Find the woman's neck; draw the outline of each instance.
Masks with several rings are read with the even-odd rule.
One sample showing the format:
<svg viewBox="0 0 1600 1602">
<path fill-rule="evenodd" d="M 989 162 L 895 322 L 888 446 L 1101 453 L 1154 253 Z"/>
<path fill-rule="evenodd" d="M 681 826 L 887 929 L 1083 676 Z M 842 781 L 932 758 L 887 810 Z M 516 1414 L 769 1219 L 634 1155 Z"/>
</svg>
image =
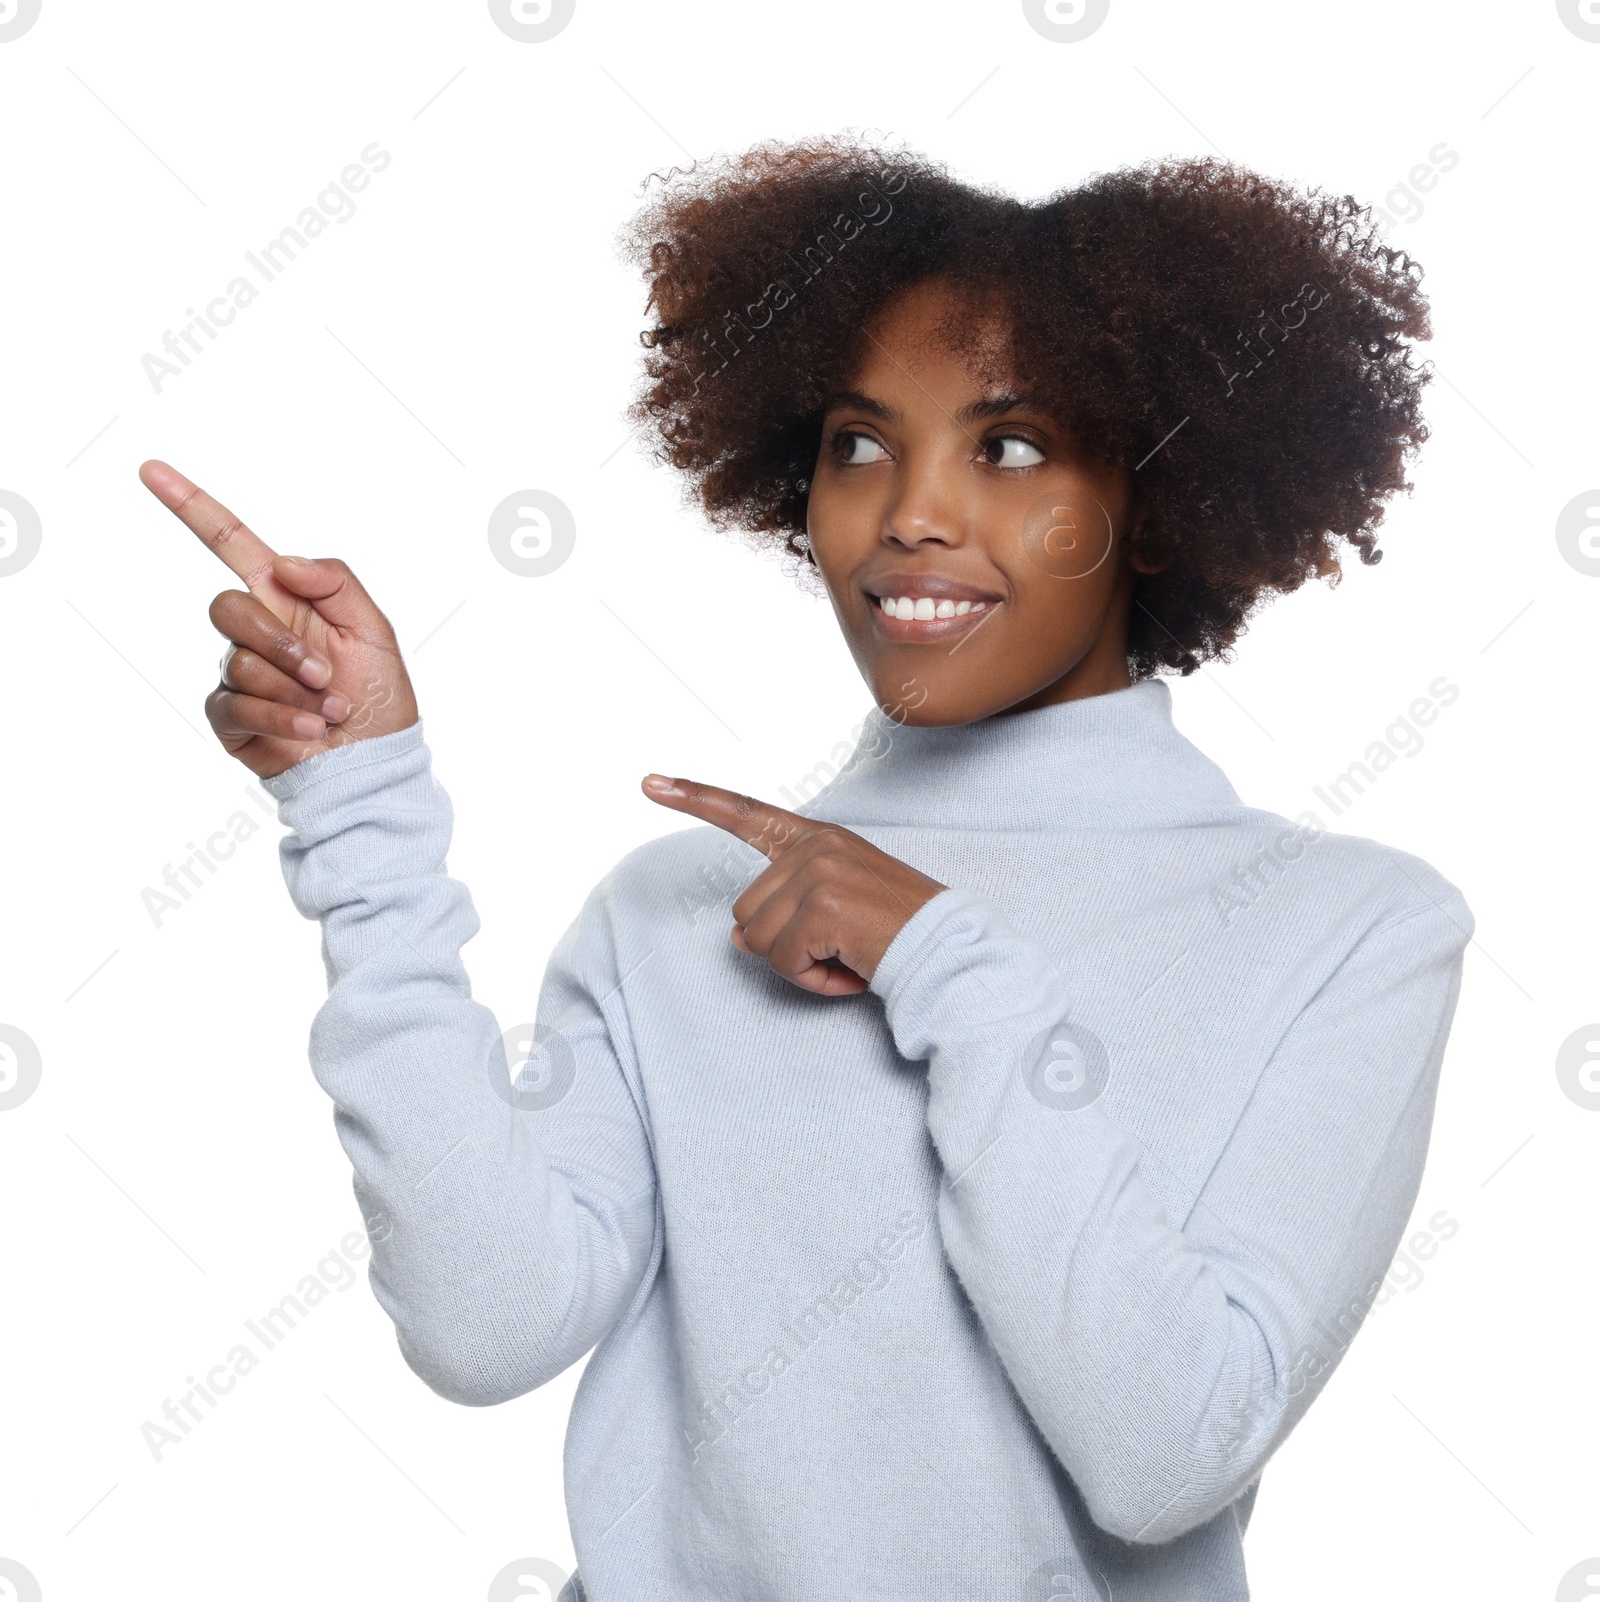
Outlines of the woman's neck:
<svg viewBox="0 0 1600 1602">
<path fill-rule="evenodd" d="M 1013 710 L 959 725 L 900 725 L 875 706 L 863 722 L 860 740 L 847 762 L 820 793 L 796 808 L 805 815 L 842 824 L 944 828 L 976 832 L 1160 826 L 1211 820 L 1236 811 L 1240 804 L 1225 775 L 1172 724 L 1170 692 L 1164 680 L 1150 679 L 1100 695 L 1076 696 L 1029 710 Z"/>
</svg>

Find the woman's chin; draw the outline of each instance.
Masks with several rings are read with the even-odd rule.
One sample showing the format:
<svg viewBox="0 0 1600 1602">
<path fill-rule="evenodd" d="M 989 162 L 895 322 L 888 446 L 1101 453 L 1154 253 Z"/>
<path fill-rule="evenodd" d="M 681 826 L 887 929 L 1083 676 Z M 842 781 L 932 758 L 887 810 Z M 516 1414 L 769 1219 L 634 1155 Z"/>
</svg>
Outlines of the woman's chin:
<svg viewBox="0 0 1600 1602">
<path fill-rule="evenodd" d="M 953 726 L 977 721 L 998 709 L 999 704 L 988 697 L 975 698 L 969 694 L 947 692 L 943 693 L 919 681 L 908 682 L 902 681 L 878 686 L 874 693 L 880 711 L 892 722 L 901 726 L 922 727 Z"/>
</svg>

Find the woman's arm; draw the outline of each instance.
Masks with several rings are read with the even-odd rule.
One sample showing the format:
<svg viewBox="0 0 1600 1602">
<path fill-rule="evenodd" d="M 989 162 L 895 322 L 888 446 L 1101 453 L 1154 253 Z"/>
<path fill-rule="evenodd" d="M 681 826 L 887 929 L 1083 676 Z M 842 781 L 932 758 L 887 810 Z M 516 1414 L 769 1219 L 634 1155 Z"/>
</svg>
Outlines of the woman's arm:
<svg viewBox="0 0 1600 1602">
<path fill-rule="evenodd" d="M 500 1030 L 489 1009 L 473 1001 L 459 949 L 479 928 L 467 890 L 444 871 L 452 820 L 448 797 L 432 776 L 415 699 L 392 625 L 344 561 L 279 555 L 233 513 L 167 463 L 144 462 L 140 479 L 247 587 L 216 595 L 209 615 L 229 644 L 205 713 L 222 746 L 263 780 L 293 832 L 282 844 L 283 867 L 299 911 L 321 921 L 329 995 L 311 1027 L 312 1070 L 331 1098 L 373 1248 L 369 1282 L 395 1323 L 405 1359 L 437 1392 L 466 1404 L 498 1403 L 540 1385 L 573 1363 L 615 1325 L 643 1280 L 653 1252 L 656 1184 L 648 1139 L 625 1075 L 633 1069 L 625 1015 L 613 999 L 620 983 L 604 917 L 604 884 L 598 887 L 551 957 L 536 1012 L 537 1053 L 512 1091 Z"/>
<path fill-rule="evenodd" d="M 652 1253 L 656 1198 L 651 1152 L 622 1064 L 628 1052 L 623 1014 L 605 1007 L 618 982 L 598 890 L 552 954 L 539 999 L 534 1039 L 542 1045 L 513 1092 L 500 1028 L 489 1008 L 474 1000 L 459 952 L 480 926 L 466 887 L 445 873 L 453 817 L 447 795 L 432 774 L 421 723 L 317 755 L 263 781 L 292 831 L 280 847 L 286 879 L 298 910 L 321 921 L 329 994 L 311 1026 L 310 1058 L 314 1076 L 335 1102 L 335 1128 L 350 1159 L 372 1246 L 370 1285 L 393 1320 L 406 1361 L 435 1391 L 457 1402 L 487 1406 L 542 1385 L 577 1360 L 617 1323 L 640 1285 Z"/>
<path fill-rule="evenodd" d="M 938 1211 L 945 1250 L 1017 1391 L 1102 1527 L 1125 1540 L 1164 1543 L 1205 1522 L 1243 1494 L 1325 1381 L 1380 1285 L 1418 1193 L 1444 1041 L 1454 1009 L 1471 915 L 1453 889 L 1436 905 L 1418 896 L 1365 935 L 1299 1014 L 1264 1067 L 1240 1119 L 1183 1218 L 1169 1217 L 1156 1193 L 1152 1155 L 1107 1117 L 1097 1096 L 1107 1067 L 1068 1025 L 1074 997 L 1062 969 L 1041 945 L 1016 933 L 984 898 L 952 888 L 926 904 L 904 927 L 872 977 L 902 1054 L 929 1062 L 928 1124 L 946 1174 Z"/>
<path fill-rule="evenodd" d="M 1473 919 L 1460 895 L 1430 870 L 1407 871 L 1386 915 L 1353 908 L 1347 928 L 1331 932 L 1325 965 L 1245 1093 L 1237 1063 L 1219 1065 L 1244 1106 L 1228 1135 L 1161 1160 L 1106 1115 L 1101 1094 L 1119 1066 L 1071 1016 L 1078 998 L 1060 964 L 976 893 L 942 885 L 847 829 L 692 780 L 650 776 L 645 793 L 756 845 L 771 861 L 733 902 L 733 941 L 797 985 L 823 995 L 878 994 L 901 1055 L 929 1062 L 928 1126 L 945 1174 L 938 1207 L 943 1246 L 1016 1390 L 1102 1528 L 1126 1540 L 1163 1544 L 1204 1523 L 1244 1494 L 1332 1370 L 1379 1288 L 1419 1189 L 1440 1065 Z M 1162 1196 L 1181 1198 L 1182 1217 L 1168 1216 Z M 1170 1170 L 1210 1162 L 1204 1176 Z"/>
</svg>

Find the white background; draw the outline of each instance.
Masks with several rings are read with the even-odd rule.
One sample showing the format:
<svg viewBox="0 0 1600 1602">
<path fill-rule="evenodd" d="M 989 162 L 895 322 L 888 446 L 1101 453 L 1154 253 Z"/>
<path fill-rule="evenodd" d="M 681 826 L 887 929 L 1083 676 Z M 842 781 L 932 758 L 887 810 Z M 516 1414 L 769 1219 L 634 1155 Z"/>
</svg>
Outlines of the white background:
<svg viewBox="0 0 1600 1602">
<path fill-rule="evenodd" d="M 775 797 L 830 754 L 870 704 L 822 601 L 798 593 L 779 565 L 705 529 L 670 474 L 625 441 L 644 291 L 612 245 L 649 172 L 768 139 L 865 129 L 1030 199 L 1148 157 L 1209 153 L 1379 205 L 1441 141 L 1460 158 L 1392 235 L 1423 262 L 1435 323 L 1428 443 L 1383 528 L 1384 562 L 1275 603 L 1227 663 L 1174 685 L 1177 720 L 1252 803 L 1295 815 L 1443 674 L 1461 695 L 1335 825 L 1417 852 L 1462 887 L 1477 918 L 1417 1217 L 1445 1210 L 1460 1227 L 1372 1317 L 1323 1397 L 1268 1470 L 1245 1549 L 1262 1600 L 1547 1597 L 1600 1543 L 1594 1354 L 1598 1111 L 1562 1093 L 1553 1066 L 1561 1042 L 1596 1016 L 1593 626 L 1600 579 L 1563 560 L 1553 533 L 1560 508 L 1600 481 L 1594 438 L 1595 101 L 1600 55 L 1545 3 L 1299 5 L 1120 0 L 1090 40 L 1050 43 L 1014 4 L 587 0 L 553 41 L 514 43 L 479 4 L 45 3 L 37 25 L 0 49 L 0 487 L 30 501 L 44 528 L 37 559 L 0 582 L 0 668 L 6 689 L 0 1018 L 41 1050 L 40 1088 L 0 1118 L 5 1421 L 0 1441 L 0 1556 L 28 1567 L 49 1602 L 85 1597 L 482 1599 L 502 1567 L 528 1555 L 571 1568 L 559 1465 L 575 1368 L 537 1394 L 482 1412 L 448 1404 L 411 1375 L 364 1280 L 327 1300 L 158 1463 L 140 1431 L 361 1222 L 327 1102 L 305 1067 L 306 1028 L 325 991 L 316 931 L 287 901 L 269 820 L 158 928 L 140 893 L 241 809 L 250 776 L 216 747 L 201 715 L 221 647 L 205 608 L 233 579 L 136 481 L 138 462 L 159 455 L 207 486 L 282 551 L 346 557 L 397 624 L 458 825 L 450 869 L 473 889 L 484 931 L 467 950 L 477 991 L 506 1026 L 531 1017 L 546 955 L 588 889 L 626 849 L 682 823 L 640 796 L 639 775 L 656 767 Z M 139 364 L 374 140 L 392 155 L 348 222 L 332 226 L 159 395 Z M 576 553 L 548 578 L 515 577 L 491 557 L 484 525 L 501 498 L 526 487 L 558 494 L 577 516 Z"/>
</svg>

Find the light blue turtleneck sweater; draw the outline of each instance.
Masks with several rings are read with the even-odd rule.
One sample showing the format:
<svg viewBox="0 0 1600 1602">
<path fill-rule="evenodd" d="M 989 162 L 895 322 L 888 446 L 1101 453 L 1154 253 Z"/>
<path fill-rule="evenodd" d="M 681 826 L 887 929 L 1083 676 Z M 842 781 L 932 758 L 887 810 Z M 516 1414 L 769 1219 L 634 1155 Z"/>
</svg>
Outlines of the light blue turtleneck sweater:
<svg viewBox="0 0 1600 1602">
<path fill-rule="evenodd" d="M 525 1394 L 592 1352 L 570 1414 L 564 1479 L 579 1573 L 562 1596 L 595 1602 L 1235 1601 L 1247 1595 L 1240 1543 L 1261 1471 L 1338 1362 L 1382 1281 L 1417 1194 L 1471 916 L 1458 891 L 1417 858 L 1244 807 L 1220 771 L 1174 728 L 1164 682 L 943 729 L 899 727 L 874 710 L 848 768 L 801 811 L 846 826 L 947 885 L 900 930 L 863 996 L 827 999 L 800 990 L 730 943 L 730 903 L 766 860 L 721 830 L 699 824 L 632 850 L 595 888 L 551 955 L 538 1006 L 535 1046 L 513 1089 L 499 1022 L 471 994 L 459 951 L 480 927 L 466 888 L 445 873 L 452 818 L 420 726 L 313 757 L 266 783 L 288 824 L 282 863 L 297 907 L 322 922 L 330 994 L 311 1027 L 310 1064 L 330 1097 L 373 1243 L 370 1281 L 414 1370 L 442 1396 L 480 1406 Z"/>
</svg>

